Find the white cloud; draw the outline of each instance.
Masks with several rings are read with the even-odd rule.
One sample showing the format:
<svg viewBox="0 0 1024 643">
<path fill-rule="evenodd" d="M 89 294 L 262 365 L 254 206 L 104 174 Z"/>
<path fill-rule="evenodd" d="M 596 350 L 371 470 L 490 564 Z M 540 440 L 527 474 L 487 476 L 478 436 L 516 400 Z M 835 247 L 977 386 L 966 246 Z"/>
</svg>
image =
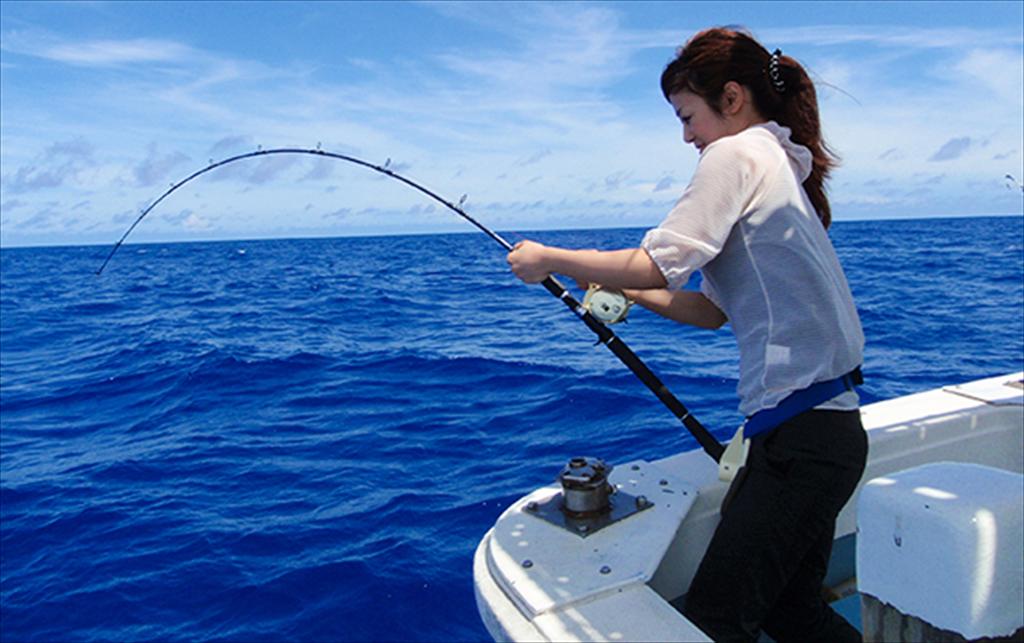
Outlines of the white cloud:
<svg viewBox="0 0 1024 643">
<path fill-rule="evenodd" d="M 680 143 L 678 126 L 652 86 L 649 100 L 621 93 L 621 85 L 658 72 L 641 61 L 655 47 L 667 58 L 682 38 L 680 29 L 631 27 L 616 9 L 588 4 L 429 5 L 450 20 L 468 21 L 493 38 L 464 45 L 456 37 L 415 57 L 373 59 L 339 48 L 339 71 L 312 73 L 316 61 L 264 62 L 207 50 L 164 38 L 94 39 L 4 33 L 3 50 L 62 63 L 89 83 L 68 83 L 66 105 L 82 105 L 89 117 L 74 123 L 42 104 L 37 114 L 4 107 L 4 191 L 19 192 L 19 213 L 47 212 L 40 199 L 92 200 L 83 210 L 106 220 L 132 202 L 146 204 L 155 196 L 138 187 L 156 185 L 186 167 L 258 148 L 317 146 L 381 163 L 390 155 L 394 168 L 413 168 L 413 177 L 450 199 L 472 191 L 483 219 L 540 226 L 597 216 L 655 223 L 663 212 L 652 195 L 671 203 L 695 165 L 696 153 Z M 941 160 L 951 179 L 938 188 L 952 190 L 957 177 L 1002 176 L 1009 168 L 998 162 L 1021 157 L 1006 141 L 1021 139 L 1021 36 L 1012 30 L 827 26 L 762 30 L 754 35 L 807 61 L 814 78 L 841 89 L 820 88 L 825 133 L 844 159 L 835 177 L 850 184 L 836 190 L 836 203 L 884 209 L 900 197 L 880 189 L 919 189 L 913 173 L 936 168 L 927 159 Z M 422 197 L 399 197 L 377 177 L 359 177 L 335 163 L 263 158 L 218 170 L 173 198 L 196 215 L 189 230 L 214 232 L 235 224 L 247 234 L 276 224 L 292 205 L 313 202 L 307 221 L 371 220 L 382 212 L 408 212 Z M 37 153 L 22 143 L 39 139 L 19 128 L 38 118 L 40 132 L 55 123 L 69 132 L 87 128 L 93 157 L 74 156 L 72 135 L 50 134 L 64 145 Z M 214 225 L 200 215 L 227 207 L 252 216 L 244 225 L 226 215 Z M 893 186 L 867 185 L 881 176 L 893 180 Z M 608 200 L 591 205 L 594 189 Z M 47 151 L 60 162 L 41 162 Z M 926 49 L 930 68 L 919 63 Z M 14 129 L 19 145 L 7 144 Z"/>
<path fill-rule="evenodd" d="M 675 180 L 670 176 L 667 176 L 660 179 L 655 185 L 652 189 L 653 192 L 658 192 L 662 191 L 667 190 L 675 184 Z"/>
<path fill-rule="evenodd" d="M 633 173 L 630 171 L 619 171 L 604 177 L 604 188 L 609 191 L 617 190 L 628 182 L 631 178 Z"/>
<path fill-rule="evenodd" d="M 969 51 L 955 66 L 956 71 L 981 84 L 993 94 L 1005 100 L 1014 102 L 1019 105 L 1024 99 L 1024 58 L 1019 51 L 1011 51 L 1003 49 L 984 49 L 976 48 Z"/>
<path fill-rule="evenodd" d="M 852 44 L 879 45 L 890 47 L 917 49 L 964 49 L 977 46 L 978 42 L 984 42 L 992 46 L 1018 46 L 1024 42 L 1024 37 L 1019 30 L 1011 29 L 944 28 L 922 27 L 909 28 L 904 25 L 865 25 L 861 26 L 837 25 L 810 25 L 796 28 L 774 28 L 764 29 L 755 34 L 763 42 L 798 44 L 820 46 L 832 46 Z"/>
<path fill-rule="evenodd" d="M 174 168 L 189 160 L 188 156 L 179 151 L 175 151 L 161 154 L 158 149 L 158 145 L 154 142 L 149 145 L 147 156 L 134 167 L 133 173 L 139 186 L 149 187 L 165 179 Z"/>
<path fill-rule="evenodd" d="M 223 156 L 239 153 L 243 151 L 251 151 L 257 146 L 250 136 L 234 135 L 221 138 L 210 147 L 209 154 L 218 159 Z"/>
<path fill-rule="evenodd" d="M 56 188 L 72 181 L 93 162 L 95 147 L 80 137 L 71 140 L 55 142 L 49 145 L 29 163 L 21 166 L 11 173 L 2 175 L 2 183 L 12 193 L 25 193 Z"/>
<path fill-rule="evenodd" d="M 194 212 L 189 214 L 182 224 L 185 229 L 191 232 L 211 230 L 212 224 L 200 215 Z"/>
<path fill-rule="evenodd" d="M 545 148 L 528 156 L 524 157 L 517 161 L 516 165 L 521 166 L 526 166 L 534 164 L 538 162 L 542 159 L 551 155 L 552 153 L 550 149 Z"/>
<path fill-rule="evenodd" d="M 477 91 L 485 95 L 490 94 L 506 105 L 520 105 L 532 111 L 548 102 L 588 103 L 600 100 L 600 96 L 610 83 L 630 73 L 629 59 L 632 47 L 619 23 L 618 13 L 589 5 L 550 5 L 540 4 L 525 12 L 520 8 L 506 16 L 501 28 L 516 39 L 516 51 L 494 48 L 490 51 L 453 49 L 436 57 L 446 68 L 479 84 Z M 492 12 L 473 13 L 478 18 Z"/>
<path fill-rule="evenodd" d="M 191 48 L 178 42 L 159 39 L 95 40 L 76 41 L 57 37 L 47 33 L 11 32 L 5 34 L 0 48 L 9 52 L 36 57 L 73 65 L 88 66 L 120 66 L 134 64 L 160 62 L 180 62 L 196 57 L 197 52 Z"/>
<path fill-rule="evenodd" d="M 972 146 L 972 141 L 970 137 L 957 137 L 949 140 L 940 147 L 928 160 L 934 162 L 951 160 L 959 158 L 965 154 Z"/>
</svg>

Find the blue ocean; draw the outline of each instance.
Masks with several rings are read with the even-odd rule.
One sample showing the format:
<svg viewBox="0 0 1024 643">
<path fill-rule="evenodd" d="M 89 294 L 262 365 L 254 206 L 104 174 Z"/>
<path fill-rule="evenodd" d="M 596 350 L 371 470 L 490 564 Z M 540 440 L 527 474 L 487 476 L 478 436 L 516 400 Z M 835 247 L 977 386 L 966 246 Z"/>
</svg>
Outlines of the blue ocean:
<svg viewBox="0 0 1024 643">
<path fill-rule="evenodd" d="M 110 247 L 6 249 L 0 252 L 0 462 L 0 636 L 8 641 L 487 641 L 474 601 L 471 560 L 478 541 L 510 502 L 553 479 L 568 457 L 590 454 L 614 462 L 658 458 L 697 446 L 674 417 L 566 308 L 540 287 L 522 285 L 507 270 L 503 249 L 483 234 L 125 245 L 100 277 L 95 274 Z M 858 304 L 867 337 L 865 403 L 1024 368 L 1024 223 L 1020 217 L 838 222 L 830 231 Z M 736 395 L 737 356 L 731 332 L 685 328 L 636 309 L 617 333 L 722 441 L 740 421 Z M 638 244 L 643 229 L 533 232 L 538 241 L 575 247 L 615 248 Z"/>
</svg>

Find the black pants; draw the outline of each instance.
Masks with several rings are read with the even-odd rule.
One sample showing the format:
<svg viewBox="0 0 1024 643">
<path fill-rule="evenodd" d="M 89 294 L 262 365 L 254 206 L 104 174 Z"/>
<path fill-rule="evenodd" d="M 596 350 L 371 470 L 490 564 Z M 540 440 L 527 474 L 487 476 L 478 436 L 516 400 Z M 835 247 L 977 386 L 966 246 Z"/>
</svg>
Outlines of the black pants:
<svg viewBox="0 0 1024 643">
<path fill-rule="evenodd" d="M 817 411 L 811 410 L 752 440 L 744 472 L 734 481 L 735 489 L 689 590 L 684 614 L 716 641 L 755 641 L 761 629 L 780 643 L 788 641 L 861 641 L 860 634 L 828 605 L 821 593 L 830 555 L 836 517 L 854 491 L 863 472 L 867 455 L 867 437 L 861 424 L 859 411 Z"/>
</svg>

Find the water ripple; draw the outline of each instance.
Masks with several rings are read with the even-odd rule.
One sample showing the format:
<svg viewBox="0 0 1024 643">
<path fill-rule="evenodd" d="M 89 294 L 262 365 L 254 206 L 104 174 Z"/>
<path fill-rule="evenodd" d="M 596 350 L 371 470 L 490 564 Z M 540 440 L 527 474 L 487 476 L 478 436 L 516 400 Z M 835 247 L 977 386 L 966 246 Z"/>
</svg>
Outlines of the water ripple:
<svg viewBox="0 0 1024 643">
<path fill-rule="evenodd" d="M 474 606 L 470 561 L 478 539 L 515 497 L 553 480 L 565 459 L 585 452 L 619 462 L 696 448 L 674 417 L 563 308 L 540 289 L 524 287 L 508 274 L 501 251 L 480 234 L 410 237 L 175 244 L 126 247 L 99 280 L 93 274 L 106 248 L 17 249 L 0 251 L 0 396 L 0 512 L 0 616 L 5 641 L 480 640 L 487 637 Z M 1024 368 L 1024 258 L 1019 219 L 987 219 L 838 223 L 831 230 L 860 308 L 867 338 L 865 400 L 869 401 Z M 684 329 L 639 309 L 618 332 L 701 419 L 723 439 L 739 421 L 735 396 L 737 355 L 730 333 Z M 643 230 L 536 232 L 540 241 L 579 247 L 634 246 Z"/>
</svg>

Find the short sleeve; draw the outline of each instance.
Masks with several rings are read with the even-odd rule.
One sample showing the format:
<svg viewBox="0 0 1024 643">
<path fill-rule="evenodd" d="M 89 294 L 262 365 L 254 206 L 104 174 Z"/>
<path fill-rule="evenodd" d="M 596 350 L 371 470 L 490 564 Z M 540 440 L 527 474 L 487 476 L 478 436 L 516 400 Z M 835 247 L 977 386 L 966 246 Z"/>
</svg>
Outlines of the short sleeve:
<svg viewBox="0 0 1024 643">
<path fill-rule="evenodd" d="M 721 302 L 721 300 L 716 290 L 706 274 L 703 274 L 700 286 L 700 292 L 720 310 L 724 311 L 724 308 Z"/>
<path fill-rule="evenodd" d="M 739 137 L 728 137 L 717 141 L 705 148 L 691 182 L 673 208 L 659 226 L 645 233 L 641 246 L 658 267 L 671 289 L 677 290 L 685 286 L 691 274 L 713 259 L 722 249 L 733 227 L 750 208 L 763 173 L 754 154 L 743 147 Z"/>
</svg>

